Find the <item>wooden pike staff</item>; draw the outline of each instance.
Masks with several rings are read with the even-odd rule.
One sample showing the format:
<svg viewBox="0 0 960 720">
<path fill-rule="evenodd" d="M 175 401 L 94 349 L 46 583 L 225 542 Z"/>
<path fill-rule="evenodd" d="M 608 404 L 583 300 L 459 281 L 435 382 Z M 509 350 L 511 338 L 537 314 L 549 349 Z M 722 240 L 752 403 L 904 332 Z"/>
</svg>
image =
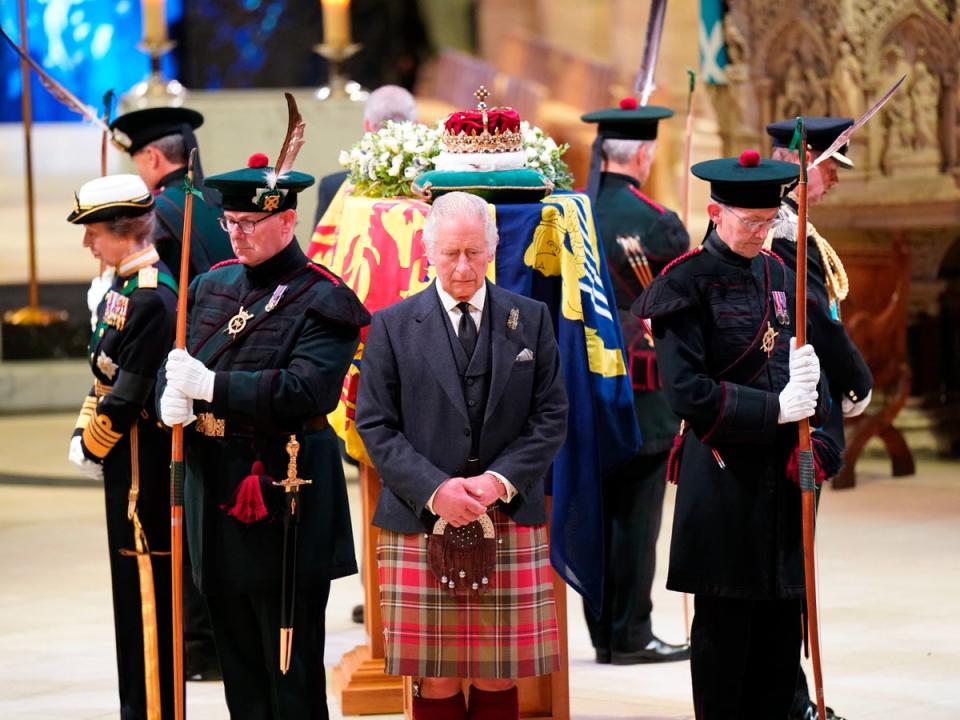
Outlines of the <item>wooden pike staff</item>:
<svg viewBox="0 0 960 720">
<path fill-rule="evenodd" d="M 815 542 L 816 490 L 814 459 L 812 448 L 809 419 L 798 421 L 799 449 L 799 483 L 801 491 L 805 586 L 806 590 L 807 630 L 809 641 L 809 652 L 812 658 L 815 693 L 819 719 L 826 717 L 822 675 L 816 581 Z M 807 250 L 807 153 L 806 128 L 802 117 L 798 117 L 795 138 L 800 137 L 798 150 L 800 173 L 797 191 L 798 197 L 798 216 L 796 282 L 796 344 L 798 348 L 806 344 L 806 316 Z"/>
<path fill-rule="evenodd" d="M 692 157 L 693 105 L 696 76 L 693 70 L 689 68 L 687 70 L 689 82 L 683 158 L 684 166 L 684 178 L 681 188 L 681 219 L 684 227 L 688 229 L 690 204 L 690 185 Z M 690 603 L 688 593 L 683 593 L 683 619 L 686 642 L 690 644 L 691 636 Z"/>
<path fill-rule="evenodd" d="M 173 666 L 174 688 L 174 720 L 185 720 L 184 656 L 183 651 L 183 535 L 184 455 L 183 424 L 176 424 L 172 429 L 171 470 L 171 553 Z M 186 188 L 179 283 L 175 347 L 186 350 L 187 310 L 187 288 L 189 283 L 191 223 L 193 198 L 198 192 L 193 185 L 193 170 L 197 149 L 193 148 L 190 153 L 186 178 Z"/>
</svg>

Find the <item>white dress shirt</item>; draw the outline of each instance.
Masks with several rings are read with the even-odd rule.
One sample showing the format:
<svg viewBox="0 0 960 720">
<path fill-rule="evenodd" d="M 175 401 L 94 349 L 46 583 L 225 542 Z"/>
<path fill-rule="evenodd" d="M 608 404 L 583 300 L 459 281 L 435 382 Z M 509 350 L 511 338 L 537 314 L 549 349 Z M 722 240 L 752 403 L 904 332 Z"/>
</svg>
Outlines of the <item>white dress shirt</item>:
<svg viewBox="0 0 960 720">
<path fill-rule="evenodd" d="M 452 324 L 454 334 L 458 336 L 461 311 L 458 306 L 459 302 L 442 288 L 438 280 L 435 284 L 439 297 L 448 317 Z M 486 295 L 486 284 L 485 281 L 469 300 L 470 310 L 470 316 L 479 332 Z M 517 495 L 517 490 L 502 474 L 488 470 L 487 472 L 497 478 L 503 485 L 506 491 L 506 498 L 504 502 L 509 503 Z M 435 514 L 433 508 L 433 500 L 436 494 L 436 489 L 427 502 L 426 507 L 430 512 Z"/>
</svg>

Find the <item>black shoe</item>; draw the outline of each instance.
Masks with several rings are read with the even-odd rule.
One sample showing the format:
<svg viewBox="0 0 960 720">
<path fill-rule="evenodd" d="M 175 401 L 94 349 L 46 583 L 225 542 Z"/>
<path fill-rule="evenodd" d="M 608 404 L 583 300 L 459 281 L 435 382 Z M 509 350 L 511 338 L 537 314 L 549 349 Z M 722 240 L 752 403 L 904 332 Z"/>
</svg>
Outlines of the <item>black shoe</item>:
<svg viewBox="0 0 960 720">
<path fill-rule="evenodd" d="M 596 663 L 601 664 L 611 664 L 611 653 L 610 649 L 600 648 L 595 649 L 596 657 Z"/>
<path fill-rule="evenodd" d="M 628 665 L 679 661 L 688 660 L 690 656 L 690 648 L 688 644 L 678 645 L 672 645 L 664 642 L 655 637 L 641 650 L 623 653 L 611 652 L 611 662 L 615 665 Z"/>
<path fill-rule="evenodd" d="M 788 720 L 818 720 L 818 713 L 816 703 L 812 701 L 808 701 L 806 705 L 799 714 L 795 713 L 791 714 Z M 836 714 L 834 710 L 829 706 L 825 706 L 826 720 L 845 720 L 844 718 Z"/>
<path fill-rule="evenodd" d="M 364 624 L 364 606 L 361 604 L 353 607 L 351 617 L 353 622 L 359 624 Z"/>
</svg>

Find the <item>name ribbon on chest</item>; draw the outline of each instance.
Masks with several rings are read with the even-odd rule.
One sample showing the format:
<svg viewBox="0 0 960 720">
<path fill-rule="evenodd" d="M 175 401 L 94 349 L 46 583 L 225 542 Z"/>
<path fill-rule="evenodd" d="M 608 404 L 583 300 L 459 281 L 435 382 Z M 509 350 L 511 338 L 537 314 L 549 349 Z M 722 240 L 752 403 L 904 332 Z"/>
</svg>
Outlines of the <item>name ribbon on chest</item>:
<svg viewBox="0 0 960 720">
<path fill-rule="evenodd" d="M 788 308 L 786 294 L 782 291 L 773 291 L 771 293 L 775 311 L 776 319 L 781 326 L 786 327 L 790 325 L 790 316 Z"/>
</svg>

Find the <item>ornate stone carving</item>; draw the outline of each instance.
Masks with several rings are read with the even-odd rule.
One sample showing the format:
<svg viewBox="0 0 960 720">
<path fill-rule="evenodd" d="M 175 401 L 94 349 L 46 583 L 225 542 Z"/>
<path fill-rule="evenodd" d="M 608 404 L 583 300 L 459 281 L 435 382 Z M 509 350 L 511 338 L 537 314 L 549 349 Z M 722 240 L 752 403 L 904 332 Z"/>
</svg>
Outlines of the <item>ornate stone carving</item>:
<svg viewBox="0 0 960 720">
<path fill-rule="evenodd" d="M 830 91 L 831 95 L 830 109 L 832 115 L 856 118 L 864 111 L 863 92 L 863 74 L 860 63 L 855 56 L 851 43 L 843 39 L 840 44 L 840 55 L 832 71 Z"/>
</svg>

